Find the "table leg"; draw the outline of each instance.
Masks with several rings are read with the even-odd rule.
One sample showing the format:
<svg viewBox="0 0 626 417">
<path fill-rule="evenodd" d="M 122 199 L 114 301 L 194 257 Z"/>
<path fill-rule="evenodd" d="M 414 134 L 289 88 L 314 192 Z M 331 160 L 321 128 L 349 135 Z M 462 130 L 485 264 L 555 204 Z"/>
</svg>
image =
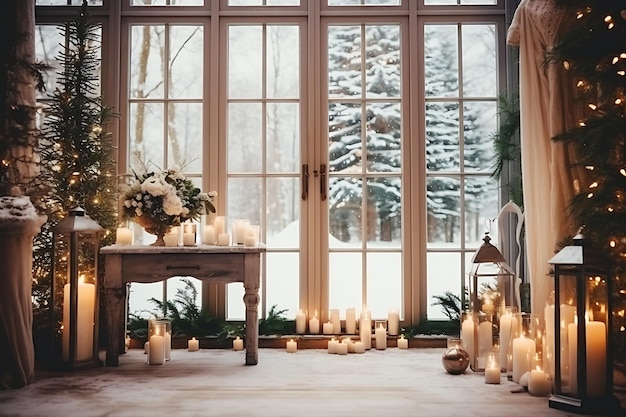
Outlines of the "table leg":
<svg viewBox="0 0 626 417">
<path fill-rule="evenodd" d="M 246 308 L 246 335 L 245 339 L 246 355 L 246 365 L 256 365 L 258 362 L 258 315 L 259 293 L 260 271 L 260 254 L 248 254 L 245 256 L 244 281 L 245 294 L 243 298 Z"/>
<path fill-rule="evenodd" d="M 105 316 L 106 346 L 106 353 L 105 366 L 119 366 L 118 356 L 120 352 L 120 347 L 123 342 L 121 338 L 121 333 L 124 328 L 124 303 L 126 299 L 126 287 L 122 285 L 121 272 L 121 257 L 113 255 L 105 257 L 105 276 L 103 298 L 104 296 L 103 304 Z"/>
</svg>

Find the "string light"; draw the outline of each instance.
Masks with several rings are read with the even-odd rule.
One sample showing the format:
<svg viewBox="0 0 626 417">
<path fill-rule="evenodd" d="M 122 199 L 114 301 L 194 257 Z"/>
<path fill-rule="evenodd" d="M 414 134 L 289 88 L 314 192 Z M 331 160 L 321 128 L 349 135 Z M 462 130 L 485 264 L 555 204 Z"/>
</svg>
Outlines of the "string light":
<svg viewBox="0 0 626 417">
<path fill-rule="evenodd" d="M 589 188 L 596 188 L 598 187 L 598 183 L 599 182 L 595 181 L 589 185 Z"/>
<path fill-rule="evenodd" d="M 595 111 L 597 108 L 598 107 L 594 104 L 592 103 L 591 102 L 588 106 L 590 109 Z"/>
<path fill-rule="evenodd" d="M 595 195 L 593 193 L 589 193 L 587 196 L 588 199 L 590 199 Z"/>
</svg>

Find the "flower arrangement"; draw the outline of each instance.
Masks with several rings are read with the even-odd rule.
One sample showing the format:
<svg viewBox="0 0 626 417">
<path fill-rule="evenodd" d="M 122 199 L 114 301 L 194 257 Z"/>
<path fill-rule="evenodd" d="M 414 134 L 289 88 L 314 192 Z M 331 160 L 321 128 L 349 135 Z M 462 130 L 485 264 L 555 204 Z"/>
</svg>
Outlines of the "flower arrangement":
<svg viewBox="0 0 626 417">
<path fill-rule="evenodd" d="M 149 171 L 144 163 L 143 172 L 139 173 L 133 170 L 131 183 L 123 187 L 121 195 L 123 218 L 129 218 L 140 224 L 149 232 L 159 236 L 172 226 L 179 225 L 188 220 L 197 220 L 201 215 L 215 212 L 213 201 L 218 194 L 214 191 L 204 193 L 181 173 L 181 169 L 157 170 Z"/>
</svg>

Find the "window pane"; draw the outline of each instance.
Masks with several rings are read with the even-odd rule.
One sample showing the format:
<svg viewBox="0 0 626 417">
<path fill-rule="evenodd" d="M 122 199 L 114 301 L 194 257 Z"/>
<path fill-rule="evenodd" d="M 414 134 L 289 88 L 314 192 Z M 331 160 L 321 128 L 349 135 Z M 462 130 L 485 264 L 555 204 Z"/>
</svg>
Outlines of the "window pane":
<svg viewBox="0 0 626 417">
<path fill-rule="evenodd" d="M 227 210 L 228 216 L 227 220 L 228 224 L 228 228 L 232 230 L 232 223 L 237 219 L 245 219 L 249 220 L 251 225 L 261 225 L 261 212 L 263 197 L 261 185 L 261 180 L 258 178 L 230 178 L 228 181 L 228 205 Z"/>
<path fill-rule="evenodd" d="M 457 102 L 431 102 L 426 104 L 426 163 L 428 171 L 451 172 L 458 172 L 460 167 L 459 130 L 459 107 Z"/>
<path fill-rule="evenodd" d="M 170 103 L 168 107 L 168 167 L 183 166 L 186 173 L 198 173 L 202 172 L 202 111 L 203 107 L 201 103 Z"/>
<path fill-rule="evenodd" d="M 199 57 L 203 56 L 203 26 L 171 26 L 170 32 L 169 75 L 169 98 L 201 98 L 203 85 L 203 67 L 201 59 L 199 65 L 191 65 L 189 63 L 198 62 Z"/>
<path fill-rule="evenodd" d="M 373 318 L 387 319 L 389 310 L 396 310 L 400 311 L 402 306 L 402 257 L 401 253 L 369 253 L 367 256 L 367 306 L 371 309 Z"/>
<path fill-rule="evenodd" d="M 460 203 L 460 181 L 455 178 L 445 177 L 430 177 L 427 181 L 427 231 L 429 246 L 430 248 L 430 243 L 457 243 L 457 248 L 460 241 L 461 222 Z"/>
<path fill-rule="evenodd" d="M 457 25 L 426 25 L 424 28 L 425 68 L 425 85 L 427 97 L 443 97 L 458 96 L 459 81 L 458 74 L 459 63 L 458 62 L 458 48 Z"/>
<path fill-rule="evenodd" d="M 280 248 L 299 248 L 300 191 L 300 185 L 299 178 L 294 178 L 268 178 L 266 195 L 267 203 L 267 213 L 271 214 L 267 216 L 266 223 L 266 229 L 268 243 L 267 247 Z"/>
<path fill-rule="evenodd" d="M 205 0 L 131 0 L 131 6 L 199 6 L 204 5 Z"/>
<path fill-rule="evenodd" d="M 362 180 L 348 177 L 331 177 L 329 181 L 329 246 L 333 248 L 351 246 L 361 246 L 362 238 L 362 225 L 361 227 L 363 202 L 362 199 Z"/>
<path fill-rule="evenodd" d="M 158 309 L 156 304 L 149 299 L 154 298 L 160 301 L 163 299 L 163 282 L 147 283 L 137 283 L 133 282 L 130 286 L 129 295 L 129 313 L 148 319 L 154 313 L 163 314 Z"/>
<path fill-rule="evenodd" d="M 130 68 L 130 94 L 131 98 L 164 98 L 164 72 L 163 55 L 162 51 L 165 46 L 165 26 L 161 25 L 149 26 L 150 25 L 131 26 L 131 47 Z"/>
<path fill-rule="evenodd" d="M 270 98 L 299 98 L 300 72 L 299 58 L 300 52 L 299 27 L 295 26 L 267 26 L 267 54 L 268 58 L 267 77 L 267 96 Z"/>
<path fill-rule="evenodd" d="M 35 31 L 35 37 L 36 59 L 51 66 L 51 70 L 42 72 L 45 82 L 46 91 L 44 93 L 37 91 L 38 99 L 45 98 L 49 94 L 53 92 L 58 79 L 58 73 L 61 69 L 58 59 L 62 50 L 63 38 L 57 26 L 49 25 L 37 25 Z"/>
<path fill-rule="evenodd" d="M 399 103 L 376 103 L 368 106 L 367 143 L 367 168 L 368 172 L 399 172 L 401 168 L 401 114 L 401 108 Z"/>
<path fill-rule="evenodd" d="M 261 119 L 262 115 L 261 105 L 254 103 L 232 103 L 229 105 L 228 122 L 228 171 L 232 173 L 235 172 L 260 172 L 262 167 L 262 147 L 261 143 L 262 137 L 262 123 Z"/>
<path fill-rule="evenodd" d="M 366 25 L 365 35 L 366 43 L 365 51 L 366 61 L 366 93 L 368 98 L 379 97 L 400 97 L 400 29 L 398 25 Z"/>
<path fill-rule="evenodd" d="M 270 172 L 299 172 L 300 148 L 300 135 L 299 104 L 293 103 L 267 103 L 267 170 Z"/>
<path fill-rule="evenodd" d="M 362 298 L 362 255 L 359 253 L 329 253 L 329 307 L 338 309 L 343 312 L 347 308 L 355 306 L 361 306 L 366 302 Z"/>
<path fill-rule="evenodd" d="M 140 103 L 130 103 L 130 125 L 129 138 L 130 160 L 131 166 L 137 168 L 141 166 L 140 161 L 137 160 L 136 153 L 140 154 L 143 161 L 149 161 L 160 167 L 164 167 L 165 163 L 164 134 L 163 130 L 164 110 L 163 104 L 157 103 Z"/>
<path fill-rule="evenodd" d="M 461 298 L 462 296 L 461 292 L 464 279 L 461 267 L 461 253 L 431 253 L 427 254 L 427 318 L 431 320 L 443 319 L 447 319 L 440 305 L 432 305 L 436 301 L 435 296 L 443 296 L 447 291 Z M 444 243 L 436 247 L 445 247 Z"/>
<path fill-rule="evenodd" d="M 367 240 L 366 240 L 368 247 L 401 248 L 401 209 L 402 205 L 401 192 L 401 181 L 400 177 L 382 178 L 368 179 L 368 196 L 365 217 L 366 215 Z"/>
<path fill-rule="evenodd" d="M 329 121 L 329 171 L 340 172 L 346 170 L 354 172 L 362 170 L 360 168 L 355 171 L 355 167 L 361 167 L 362 148 L 361 135 L 361 116 L 362 118 L 361 106 L 357 104 L 329 103 L 328 117 Z"/>
<path fill-rule="evenodd" d="M 487 174 L 491 174 L 495 158 L 492 134 L 497 128 L 497 106 L 495 101 L 488 102 L 466 102 L 464 106 L 464 168 L 466 172 L 481 172 Z"/>
<path fill-rule="evenodd" d="M 329 26 L 328 31 L 328 67 L 329 97 L 360 97 L 362 94 L 361 90 L 362 86 L 361 61 L 361 26 Z"/>
<path fill-rule="evenodd" d="M 466 234 L 465 238 L 467 246 L 474 246 L 478 247 L 481 243 L 486 231 L 491 231 L 490 236 L 494 245 L 498 246 L 497 233 L 497 225 L 487 223 L 488 219 L 496 219 L 498 215 L 498 201 L 499 191 L 497 181 L 489 177 L 466 178 L 465 185 L 465 222 L 466 226 L 465 230 Z"/>
<path fill-rule="evenodd" d="M 300 276 L 299 255 L 296 251 L 292 253 L 270 253 L 266 254 L 267 264 L 266 303 L 268 312 L 272 306 L 276 306 L 276 311 L 287 310 L 284 315 L 290 318 L 294 318 L 299 309 L 299 278 Z M 293 242 L 297 245 L 299 243 Z"/>
<path fill-rule="evenodd" d="M 228 51 L 228 92 L 229 98 L 258 98 L 262 96 L 262 61 L 263 48 L 262 35 L 263 31 L 260 25 L 254 26 L 229 26 Z"/>
<path fill-rule="evenodd" d="M 475 97 L 495 97 L 497 93 L 496 50 L 495 25 L 462 25 L 463 59 L 463 95 Z"/>
</svg>

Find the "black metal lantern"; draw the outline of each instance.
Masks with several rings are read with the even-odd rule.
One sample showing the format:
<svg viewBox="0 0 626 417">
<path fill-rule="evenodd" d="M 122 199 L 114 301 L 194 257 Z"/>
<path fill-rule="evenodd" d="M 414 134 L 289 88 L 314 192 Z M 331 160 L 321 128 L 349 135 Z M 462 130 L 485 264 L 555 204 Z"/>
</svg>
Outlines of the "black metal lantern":
<svg viewBox="0 0 626 417">
<path fill-rule="evenodd" d="M 469 321 L 461 323 L 466 335 L 469 327 L 473 327 L 471 342 L 467 339 L 463 344 L 470 354 L 470 366 L 473 371 L 484 371 L 487 356 L 494 351 L 494 342 L 498 340 L 499 319 L 507 307 L 513 307 L 518 308 L 514 291 L 515 275 L 498 249 L 490 243 L 490 239 L 488 231 L 484 237 L 482 246 L 475 252 L 471 261 L 472 265 L 469 274 L 469 293 L 470 299 L 468 317 Z M 469 342 L 473 346 L 467 346 Z"/>
<path fill-rule="evenodd" d="M 98 258 L 100 243 L 100 236 L 104 229 L 96 222 L 86 215 L 84 209 L 78 207 L 69 211 L 68 216 L 61 220 L 53 229 L 52 277 L 51 306 L 56 361 L 60 368 L 69 369 L 86 365 L 101 365 L 98 355 Z"/>
<path fill-rule="evenodd" d="M 574 245 L 565 247 L 548 262 L 554 266 L 554 329 L 548 333 L 547 345 L 554 347 L 554 394 L 550 397 L 549 407 L 583 414 L 613 412 L 620 409 L 619 401 L 613 394 L 613 384 L 611 342 L 611 298 L 612 280 L 610 275 L 611 265 L 607 258 L 587 245 L 583 235 L 579 233 L 574 239 Z"/>
</svg>

